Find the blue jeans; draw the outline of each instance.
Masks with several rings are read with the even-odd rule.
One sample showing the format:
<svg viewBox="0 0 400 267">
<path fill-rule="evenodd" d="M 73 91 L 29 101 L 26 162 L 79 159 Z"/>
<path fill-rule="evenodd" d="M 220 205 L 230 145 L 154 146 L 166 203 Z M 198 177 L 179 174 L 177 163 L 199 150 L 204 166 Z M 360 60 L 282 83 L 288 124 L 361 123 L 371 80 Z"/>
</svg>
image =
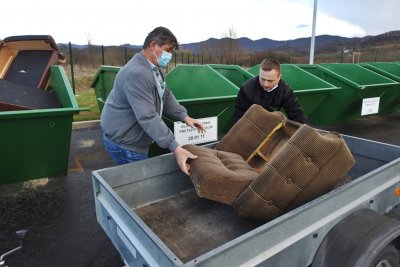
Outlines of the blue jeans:
<svg viewBox="0 0 400 267">
<path fill-rule="evenodd" d="M 113 160 L 119 165 L 133 162 L 143 160 L 148 158 L 147 154 L 140 153 L 122 148 L 111 143 L 105 140 L 103 140 L 104 145 L 106 149 L 109 153 Z"/>
</svg>

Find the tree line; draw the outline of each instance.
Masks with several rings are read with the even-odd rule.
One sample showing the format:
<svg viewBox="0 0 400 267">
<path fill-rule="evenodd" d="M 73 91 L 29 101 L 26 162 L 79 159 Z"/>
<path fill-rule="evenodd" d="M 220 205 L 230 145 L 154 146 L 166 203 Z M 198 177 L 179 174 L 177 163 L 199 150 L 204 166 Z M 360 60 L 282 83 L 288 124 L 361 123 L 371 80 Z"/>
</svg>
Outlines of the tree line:
<svg viewBox="0 0 400 267">
<path fill-rule="evenodd" d="M 228 35 L 221 38 L 215 47 L 210 47 L 208 42 L 202 42 L 199 54 L 189 50 L 181 49 L 175 51 L 169 67 L 173 67 L 179 64 L 226 64 L 239 65 L 246 68 L 251 67 L 259 63 L 263 58 L 273 58 L 278 60 L 282 63 L 299 64 L 305 64 L 309 62 L 309 52 L 303 49 L 277 50 L 267 49 L 261 52 L 248 53 L 235 38 L 235 33 L 230 31 Z M 383 62 L 400 61 L 400 45 L 396 42 L 385 44 L 376 44 L 368 46 L 348 48 L 341 46 L 332 49 L 326 49 L 320 48 L 315 51 L 314 60 L 314 64 L 335 62 L 340 63 L 352 63 L 381 61 Z M 67 63 L 96 68 L 101 65 L 122 66 L 136 53 L 140 52 L 140 49 L 136 49 L 129 46 L 102 46 L 92 45 L 90 40 L 87 45 L 81 48 L 74 48 L 65 44 L 59 45 L 59 49 L 67 56 Z"/>
</svg>

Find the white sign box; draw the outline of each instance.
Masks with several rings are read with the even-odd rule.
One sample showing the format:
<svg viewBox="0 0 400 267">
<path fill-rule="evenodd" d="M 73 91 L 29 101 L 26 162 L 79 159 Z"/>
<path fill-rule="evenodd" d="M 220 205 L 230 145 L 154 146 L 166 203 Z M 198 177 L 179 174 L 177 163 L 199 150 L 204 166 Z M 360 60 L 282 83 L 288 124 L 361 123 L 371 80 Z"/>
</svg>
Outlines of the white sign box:
<svg viewBox="0 0 400 267">
<path fill-rule="evenodd" d="M 379 107 L 380 97 L 374 97 L 372 98 L 367 98 L 363 99 L 362 104 L 361 116 L 378 113 L 379 109 Z"/>
<path fill-rule="evenodd" d="M 206 128 L 206 132 L 202 133 L 198 132 L 197 128 L 192 128 L 184 123 L 180 122 L 174 122 L 174 133 L 176 141 L 181 145 L 190 144 L 197 144 L 215 141 L 218 139 L 217 129 L 218 129 L 218 117 L 210 117 L 208 118 L 202 118 L 197 120 L 202 121 Z"/>
</svg>

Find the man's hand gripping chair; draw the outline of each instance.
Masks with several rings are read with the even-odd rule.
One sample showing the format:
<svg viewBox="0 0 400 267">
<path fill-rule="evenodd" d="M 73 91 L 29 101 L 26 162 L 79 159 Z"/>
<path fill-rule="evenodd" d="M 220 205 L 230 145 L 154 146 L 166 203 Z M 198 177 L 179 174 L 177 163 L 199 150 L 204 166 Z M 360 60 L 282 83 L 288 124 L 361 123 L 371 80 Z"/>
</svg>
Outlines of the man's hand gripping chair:
<svg viewBox="0 0 400 267">
<path fill-rule="evenodd" d="M 187 145 L 183 147 L 199 157 L 191 162 L 190 175 L 198 196 L 233 206 L 239 215 L 267 221 L 271 220 L 331 190 L 338 184 L 347 178 L 347 173 L 354 164 L 354 160 L 345 142 L 340 135 L 336 133 L 319 131 L 307 125 L 303 125 L 286 119 L 282 112 L 269 112 L 258 105 L 253 105 L 220 141 L 214 149 L 193 145 Z"/>
</svg>

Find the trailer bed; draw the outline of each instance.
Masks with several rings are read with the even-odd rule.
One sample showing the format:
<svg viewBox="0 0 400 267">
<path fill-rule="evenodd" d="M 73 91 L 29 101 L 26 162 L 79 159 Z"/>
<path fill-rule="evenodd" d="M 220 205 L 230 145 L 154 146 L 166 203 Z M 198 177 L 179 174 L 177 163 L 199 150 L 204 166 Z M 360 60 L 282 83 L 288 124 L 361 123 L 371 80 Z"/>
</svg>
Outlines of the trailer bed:
<svg viewBox="0 0 400 267">
<path fill-rule="evenodd" d="M 160 239 L 184 262 L 191 260 L 213 249 L 218 247 L 239 236 L 254 229 L 262 224 L 261 222 L 237 216 L 234 211 L 230 206 L 218 203 L 207 199 L 199 198 L 194 190 L 189 190 L 166 199 L 133 210 Z"/>
<path fill-rule="evenodd" d="M 230 206 L 197 197 L 190 179 L 181 172 L 172 153 L 135 163 L 94 171 L 93 176 L 97 219 L 118 250 L 130 266 L 217 266 L 255 266 L 262 263 L 262 266 L 309 266 L 321 242 L 331 228 L 348 215 L 360 209 L 372 209 L 384 215 L 399 204 L 400 198 L 394 193 L 400 182 L 400 147 L 349 136 L 343 136 L 355 159 L 355 164 L 348 174 L 354 179 L 322 196 L 271 221 L 264 223 L 237 216 Z"/>
</svg>

